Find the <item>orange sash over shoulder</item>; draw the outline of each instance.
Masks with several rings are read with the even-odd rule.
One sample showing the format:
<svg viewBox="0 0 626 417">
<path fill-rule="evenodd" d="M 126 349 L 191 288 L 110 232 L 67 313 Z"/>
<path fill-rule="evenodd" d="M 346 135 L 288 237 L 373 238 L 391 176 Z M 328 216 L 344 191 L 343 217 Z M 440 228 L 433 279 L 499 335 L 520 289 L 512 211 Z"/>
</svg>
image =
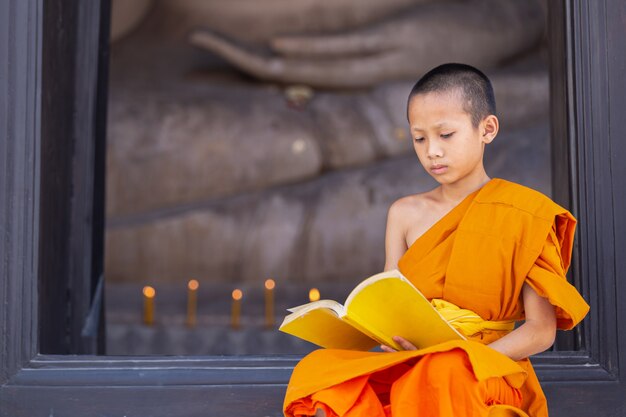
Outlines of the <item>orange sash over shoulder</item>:
<svg viewBox="0 0 626 417">
<path fill-rule="evenodd" d="M 570 213 L 540 193 L 520 185 L 499 179 L 494 179 L 469 196 L 419 238 L 407 251 L 398 264 L 402 273 L 430 299 L 441 299 L 476 313 L 485 321 L 524 320 L 521 290 L 525 282 L 555 306 L 558 329 L 570 329 L 583 319 L 589 308 L 578 292 L 564 277 L 570 263 L 576 221 Z M 386 353 L 324 349 L 313 352 L 302 360 L 294 370 L 285 396 L 284 411 L 287 416 L 312 416 L 319 407 L 329 416 L 455 416 L 515 416 L 548 417 L 546 401 L 531 364 L 527 359 L 515 362 L 485 345 L 501 335 L 486 330 L 466 341 L 449 342 L 418 351 Z"/>
</svg>

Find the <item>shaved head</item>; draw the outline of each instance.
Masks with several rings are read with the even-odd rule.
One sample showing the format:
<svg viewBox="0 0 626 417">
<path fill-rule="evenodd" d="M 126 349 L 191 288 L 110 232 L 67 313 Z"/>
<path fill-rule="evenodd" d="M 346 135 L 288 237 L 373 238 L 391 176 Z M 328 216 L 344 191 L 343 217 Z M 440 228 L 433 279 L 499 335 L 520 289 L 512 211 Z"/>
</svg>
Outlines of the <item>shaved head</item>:
<svg viewBox="0 0 626 417">
<path fill-rule="evenodd" d="M 496 113 L 496 106 L 493 88 L 489 79 L 479 70 L 466 64 L 448 63 L 434 68 L 424 75 L 413 87 L 408 97 L 407 110 L 413 97 L 417 95 L 431 93 L 459 93 L 463 103 L 463 108 L 470 116 L 474 127 L 478 127 L 479 123 L 487 116 Z"/>
</svg>

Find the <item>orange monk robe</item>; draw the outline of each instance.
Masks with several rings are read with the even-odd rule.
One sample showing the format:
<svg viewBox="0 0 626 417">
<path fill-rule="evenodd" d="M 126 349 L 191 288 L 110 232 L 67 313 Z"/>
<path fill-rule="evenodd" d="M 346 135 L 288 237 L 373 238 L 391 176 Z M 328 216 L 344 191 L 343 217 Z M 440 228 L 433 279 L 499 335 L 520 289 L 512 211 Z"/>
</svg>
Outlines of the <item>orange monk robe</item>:
<svg viewBox="0 0 626 417">
<path fill-rule="evenodd" d="M 477 313 L 485 320 L 523 320 L 524 312 L 521 291 L 525 282 L 554 305 L 559 329 L 569 330 L 584 318 L 589 308 L 576 289 L 566 281 L 565 274 L 569 266 L 576 222 L 570 213 L 540 193 L 519 185 L 498 179 L 494 179 L 466 198 L 413 244 L 399 262 L 399 270 L 430 299 L 440 298 Z M 485 345 L 501 336 L 501 332 L 486 330 L 470 336 L 468 341 L 451 341 L 420 350 L 389 353 L 322 349 L 309 354 L 295 368 L 287 389 L 284 405 L 285 416 L 310 416 L 320 407 L 329 416 L 378 416 L 415 417 L 517 416 L 548 417 L 547 404 L 539 383 L 528 359 L 516 362 Z"/>
</svg>

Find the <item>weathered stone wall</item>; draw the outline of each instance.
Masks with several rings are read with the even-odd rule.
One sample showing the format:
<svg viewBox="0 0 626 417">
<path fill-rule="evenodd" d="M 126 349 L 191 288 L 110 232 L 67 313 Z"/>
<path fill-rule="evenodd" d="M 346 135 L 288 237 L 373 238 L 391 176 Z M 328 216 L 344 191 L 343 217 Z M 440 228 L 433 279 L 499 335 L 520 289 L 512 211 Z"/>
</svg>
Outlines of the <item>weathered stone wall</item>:
<svg viewBox="0 0 626 417">
<path fill-rule="evenodd" d="M 381 270 L 384 260 L 384 232 L 387 207 L 395 198 L 435 186 L 414 157 L 406 123 L 406 97 L 414 80 L 388 80 L 365 89 L 316 89 L 301 103 L 292 103 L 289 84 L 259 82 L 232 69 L 220 57 L 189 47 L 185 36 L 218 1 L 202 3 L 159 1 L 133 33 L 113 45 L 108 130 L 106 272 L 108 281 L 167 282 L 197 279 L 259 281 L 269 277 L 292 281 L 353 280 Z M 488 173 L 549 191 L 548 79 L 540 48 L 501 67 L 488 69 L 495 86 L 502 132 L 487 152 Z M 277 28 L 263 25 L 257 42 L 267 41 Z M 404 0 L 398 0 L 393 7 L 417 7 Z M 204 11 L 183 18 L 195 5 Z M 347 17 L 341 22 L 351 28 L 359 26 Z M 320 18 L 326 30 L 340 24 L 326 21 Z M 375 13 L 359 17 L 361 23 L 374 19 Z M 267 7 L 278 7 L 282 0 L 272 0 Z M 249 13 L 232 8 L 227 13 Z M 309 0 L 305 7 L 312 7 L 317 2 Z"/>
<path fill-rule="evenodd" d="M 107 277 L 112 280 L 132 280 L 157 282 L 183 280 L 190 278 L 260 281 L 268 277 L 284 280 L 309 281 L 343 279 L 353 280 L 381 269 L 384 263 L 384 231 L 387 208 L 397 197 L 426 190 L 436 185 L 412 155 L 378 162 L 366 167 L 336 172 L 307 182 L 248 193 L 240 196 L 214 200 L 142 216 L 110 224 L 107 236 Z M 550 189 L 548 128 L 544 125 L 501 135 L 488 151 L 487 168 L 492 175 L 518 181 L 548 193 Z"/>
</svg>

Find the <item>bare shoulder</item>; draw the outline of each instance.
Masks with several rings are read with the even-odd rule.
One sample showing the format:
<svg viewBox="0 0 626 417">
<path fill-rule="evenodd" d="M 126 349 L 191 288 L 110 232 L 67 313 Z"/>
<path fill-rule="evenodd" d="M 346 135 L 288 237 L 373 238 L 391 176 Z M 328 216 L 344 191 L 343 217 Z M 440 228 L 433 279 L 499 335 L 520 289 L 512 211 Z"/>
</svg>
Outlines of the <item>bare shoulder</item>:
<svg viewBox="0 0 626 417">
<path fill-rule="evenodd" d="M 436 189 L 421 193 L 403 197 L 395 201 L 390 207 L 389 212 L 396 214 L 420 214 L 431 209 L 436 200 L 434 196 Z"/>
<path fill-rule="evenodd" d="M 390 207 L 388 217 L 388 226 L 400 232 L 408 247 L 434 223 L 440 215 L 439 202 L 437 196 L 439 191 L 435 189 L 423 193 L 406 196 L 395 201 Z"/>
<path fill-rule="evenodd" d="M 431 190 L 426 192 L 403 197 L 395 201 L 389 208 L 389 217 L 390 221 L 394 221 L 409 225 L 415 225 L 416 223 L 420 223 L 420 219 L 428 218 L 433 208 L 436 203 L 435 190 Z"/>
</svg>

